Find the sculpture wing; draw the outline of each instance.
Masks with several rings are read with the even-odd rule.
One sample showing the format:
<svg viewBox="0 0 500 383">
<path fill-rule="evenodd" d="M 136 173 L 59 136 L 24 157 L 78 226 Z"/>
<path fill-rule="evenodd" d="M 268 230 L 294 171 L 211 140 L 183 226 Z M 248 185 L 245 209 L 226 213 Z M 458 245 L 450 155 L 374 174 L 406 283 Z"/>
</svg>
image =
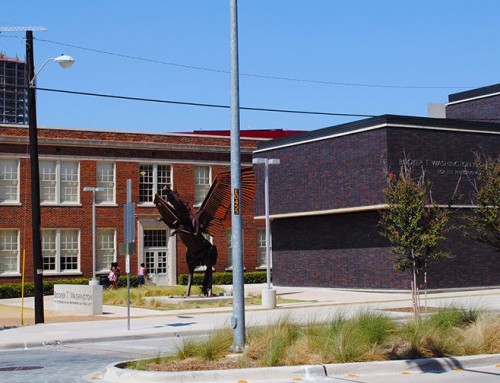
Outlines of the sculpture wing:
<svg viewBox="0 0 500 383">
<path fill-rule="evenodd" d="M 196 214 L 199 226 L 201 232 L 212 233 L 216 227 L 228 228 L 231 218 L 231 200 L 232 196 L 231 189 L 231 174 L 229 170 L 218 174 L 214 180 L 202 204 Z M 244 206 L 252 204 L 255 190 L 255 178 L 252 165 L 241 168 L 241 187 L 240 189 L 241 205 L 240 212 Z"/>
<path fill-rule="evenodd" d="M 160 213 L 161 219 L 169 228 L 173 229 L 179 226 L 179 219 L 174 208 L 164 199 L 158 194 L 156 194 L 154 199 L 154 203 Z"/>
</svg>

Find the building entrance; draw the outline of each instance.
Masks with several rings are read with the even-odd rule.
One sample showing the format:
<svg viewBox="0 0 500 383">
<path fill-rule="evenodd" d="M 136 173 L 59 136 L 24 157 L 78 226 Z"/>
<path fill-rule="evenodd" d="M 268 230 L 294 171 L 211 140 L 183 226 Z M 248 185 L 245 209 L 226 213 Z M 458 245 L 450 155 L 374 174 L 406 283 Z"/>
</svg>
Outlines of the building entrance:
<svg viewBox="0 0 500 383">
<path fill-rule="evenodd" d="M 160 230 L 156 229 L 152 230 L 144 229 L 144 263 L 149 275 L 154 283 L 158 285 L 168 285 L 170 281 L 168 279 L 168 241 L 167 230 Z"/>
</svg>

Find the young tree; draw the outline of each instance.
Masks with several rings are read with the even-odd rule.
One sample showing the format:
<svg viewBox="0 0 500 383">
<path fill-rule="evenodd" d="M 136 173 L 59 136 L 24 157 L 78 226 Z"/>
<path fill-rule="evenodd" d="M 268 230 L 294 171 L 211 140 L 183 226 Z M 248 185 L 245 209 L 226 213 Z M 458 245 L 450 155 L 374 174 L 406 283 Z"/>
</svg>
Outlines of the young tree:
<svg viewBox="0 0 500 383">
<path fill-rule="evenodd" d="M 421 271 L 425 272 L 430 262 L 436 260 L 450 257 L 449 253 L 436 250 L 438 243 L 445 238 L 444 234 L 451 212 L 449 208 L 443 208 L 432 202 L 430 193 L 431 185 L 425 178 L 424 170 L 416 180 L 412 178 L 412 167 L 409 160 L 404 160 L 398 175 L 391 173 L 386 176 L 388 185 L 384 192 L 388 207 L 381 212 L 380 224 L 383 228 L 381 235 L 387 238 L 392 243 L 392 252 L 396 255 L 394 268 L 405 272 L 410 270 L 413 309 L 415 317 L 418 318 L 420 311 L 420 298 L 417 274 Z"/>
<path fill-rule="evenodd" d="M 475 162 L 475 166 L 478 173 L 476 178 L 473 182 L 474 189 L 473 200 L 473 205 L 477 206 L 474 210 L 474 214 L 468 218 L 469 224 L 466 232 L 467 236 L 479 242 L 492 246 L 496 251 L 500 251 L 500 156 L 496 158 L 482 154 L 476 152 Z"/>
</svg>

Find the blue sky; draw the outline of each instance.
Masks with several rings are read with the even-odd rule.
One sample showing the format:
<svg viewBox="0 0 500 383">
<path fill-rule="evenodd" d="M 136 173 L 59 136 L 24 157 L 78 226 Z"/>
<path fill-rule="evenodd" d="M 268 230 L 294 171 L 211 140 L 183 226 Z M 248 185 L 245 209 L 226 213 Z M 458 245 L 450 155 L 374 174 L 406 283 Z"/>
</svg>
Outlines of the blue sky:
<svg viewBox="0 0 500 383">
<path fill-rule="evenodd" d="M 500 43 L 500 0 L 239 0 L 240 106 L 250 107 L 374 115 L 389 114 L 427 116 L 427 103 L 446 103 L 448 94 L 499 83 Z M 48 58 L 64 53 L 74 56 L 76 63 L 71 69 L 62 70 L 55 64 L 46 65 L 38 80 L 38 87 L 185 102 L 230 105 L 230 89 L 229 0 L 186 0 L 96 1 L 27 0 L 2 2 L 0 26 L 45 26 L 48 31 L 35 33 L 35 63 L 38 68 Z M 174 132 L 230 129 L 230 111 L 222 109 L 118 100 L 37 91 L 38 126 L 67 127 L 125 131 Z M 241 129 L 276 129 L 311 130 L 355 120 L 360 118 L 241 111 Z M 11 57 L 25 57 L 24 33 L 4 32 L 0 34 L 0 51 Z"/>
</svg>

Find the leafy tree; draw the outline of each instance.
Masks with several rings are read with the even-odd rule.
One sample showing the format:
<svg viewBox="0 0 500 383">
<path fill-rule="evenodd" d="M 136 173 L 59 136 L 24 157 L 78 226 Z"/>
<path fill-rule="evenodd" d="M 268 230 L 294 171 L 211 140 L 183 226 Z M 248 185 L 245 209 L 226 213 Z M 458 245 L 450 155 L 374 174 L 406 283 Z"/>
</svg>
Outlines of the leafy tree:
<svg viewBox="0 0 500 383">
<path fill-rule="evenodd" d="M 419 272 L 425 272 L 430 262 L 441 259 L 450 257 L 449 253 L 436 250 L 437 246 L 445 237 L 445 230 L 451 214 L 451 209 L 443 208 L 432 202 L 430 193 L 431 187 L 430 181 L 426 180 L 424 170 L 418 178 L 412 178 L 412 167 L 409 160 L 404 160 L 398 175 L 391 173 L 387 175 L 387 188 L 383 190 L 388 207 L 381 212 L 381 219 L 379 223 L 383 228 L 381 235 L 387 238 L 392 243 L 392 251 L 396 256 L 394 263 L 395 270 L 410 271 L 411 279 L 413 308 L 415 317 L 418 318 L 420 311 L 420 297 L 417 276 Z"/>
<path fill-rule="evenodd" d="M 467 236 L 479 242 L 487 244 L 500 251 L 500 156 L 496 158 L 482 154 L 476 152 L 475 162 L 475 166 L 478 173 L 473 183 L 474 188 L 473 199 L 473 204 L 478 207 L 474 209 L 474 214 L 468 218 L 469 224 L 466 233 Z"/>
</svg>

